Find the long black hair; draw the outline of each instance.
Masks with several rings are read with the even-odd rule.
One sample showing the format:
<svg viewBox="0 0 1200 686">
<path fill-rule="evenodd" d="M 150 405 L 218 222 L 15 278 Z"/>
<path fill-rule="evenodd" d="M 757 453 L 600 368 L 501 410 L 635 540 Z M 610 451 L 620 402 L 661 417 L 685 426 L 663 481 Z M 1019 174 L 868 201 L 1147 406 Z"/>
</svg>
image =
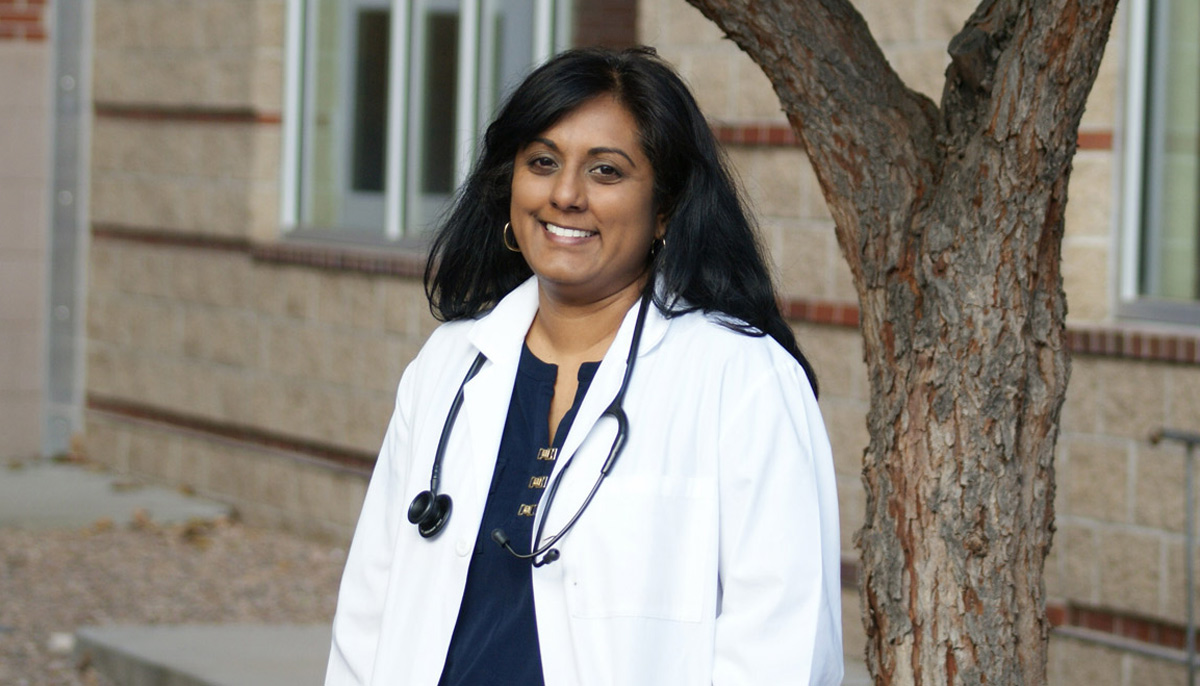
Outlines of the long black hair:
<svg viewBox="0 0 1200 686">
<path fill-rule="evenodd" d="M 667 318 L 698 310 L 719 314 L 723 325 L 750 336 L 770 335 L 800 363 L 816 392 L 816 376 L 781 314 L 759 241 L 735 185 L 722 152 L 691 93 L 673 69 L 649 47 L 617 51 L 589 48 L 563 52 L 537 69 L 518 86 L 487 130 L 481 154 L 449 214 L 437 230 L 425 270 L 425 287 L 433 315 L 444 322 L 484 313 L 532 274 L 522 256 L 505 248 L 501 231 L 509 217 L 513 168 L 517 152 L 582 104 L 600 95 L 610 95 L 630 111 L 638 126 L 640 143 L 653 168 L 655 213 L 666 218 L 665 247 L 652 255 L 651 282 L 664 286 L 655 293 L 655 304 Z"/>
</svg>

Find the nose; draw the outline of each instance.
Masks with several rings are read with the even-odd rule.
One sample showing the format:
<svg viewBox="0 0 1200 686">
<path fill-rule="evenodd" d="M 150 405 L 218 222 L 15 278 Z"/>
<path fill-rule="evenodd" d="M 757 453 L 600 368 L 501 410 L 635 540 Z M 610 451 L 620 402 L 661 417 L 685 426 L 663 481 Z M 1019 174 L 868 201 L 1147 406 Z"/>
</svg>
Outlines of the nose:
<svg viewBox="0 0 1200 686">
<path fill-rule="evenodd" d="M 551 191 L 550 202 L 553 207 L 561 211 L 582 211 L 587 207 L 585 184 L 574 173 L 560 173 L 555 176 L 554 183 Z"/>
</svg>

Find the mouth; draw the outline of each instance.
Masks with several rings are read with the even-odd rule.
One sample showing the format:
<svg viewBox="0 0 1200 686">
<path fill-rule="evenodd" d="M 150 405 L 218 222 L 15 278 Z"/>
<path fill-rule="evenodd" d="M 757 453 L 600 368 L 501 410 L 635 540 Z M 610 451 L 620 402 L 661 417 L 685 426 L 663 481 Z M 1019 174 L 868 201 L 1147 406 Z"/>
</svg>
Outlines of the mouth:
<svg viewBox="0 0 1200 686">
<path fill-rule="evenodd" d="M 551 223 L 543 222 L 543 226 L 547 232 L 556 237 L 570 239 L 580 239 L 589 237 L 597 234 L 598 232 L 559 226 Z"/>
</svg>

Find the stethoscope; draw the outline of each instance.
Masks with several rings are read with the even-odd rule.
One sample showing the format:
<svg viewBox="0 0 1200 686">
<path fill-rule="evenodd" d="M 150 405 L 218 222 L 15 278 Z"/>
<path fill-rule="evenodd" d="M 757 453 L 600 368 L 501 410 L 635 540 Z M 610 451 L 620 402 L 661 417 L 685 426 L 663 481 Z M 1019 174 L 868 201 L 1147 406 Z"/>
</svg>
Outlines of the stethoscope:
<svg viewBox="0 0 1200 686">
<path fill-rule="evenodd" d="M 623 408 L 623 401 L 633 370 L 646 317 L 652 297 L 647 292 L 643 296 L 638 312 L 627 358 L 623 380 L 615 396 L 600 417 L 610 416 L 618 423 L 617 433 L 595 483 L 580 507 L 561 530 L 542 543 L 543 530 L 557 489 L 574 458 L 574 454 L 564 463 L 556 479 L 550 484 L 531 552 L 519 553 L 513 548 L 509 539 L 501 528 L 491 531 L 491 539 L 517 558 L 531 560 L 536 568 L 559 559 L 559 551 L 553 546 L 570 531 L 592 500 L 606 477 L 614 466 L 624 446 L 628 430 L 628 420 Z M 418 494 L 410 505 L 407 518 L 416 525 L 421 537 L 432 538 L 441 532 L 448 521 L 452 508 L 451 497 L 438 493 L 441 466 L 447 442 L 462 404 L 465 386 L 479 371 L 485 360 L 483 353 L 478 353 L 461 384 L 449 410 L 438 443 L 431 472 L 430 488 Z"/>
</svg>

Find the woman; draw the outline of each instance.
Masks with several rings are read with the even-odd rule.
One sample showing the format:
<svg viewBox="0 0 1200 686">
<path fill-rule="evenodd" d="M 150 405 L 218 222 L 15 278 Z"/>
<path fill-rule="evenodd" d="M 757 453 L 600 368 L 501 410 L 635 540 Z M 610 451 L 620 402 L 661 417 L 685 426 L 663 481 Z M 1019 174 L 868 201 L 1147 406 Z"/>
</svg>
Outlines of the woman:
<svg viewBox="0 0 1200 686">
<path fill-rule="evenodd" d="M 580 684 L 836 684 L 842 674 L 838 527 L 831 453 L 816 403 L 814 378 L 782 317 L 755 237 L 707 123 L 679 77 L 648 49 L 619 52 L 580 49 L 557 56 L 521 83 L 487 131 L 481 157 L 435 241 L 425 278 L 433 311 L 444 320 L 401 379 L 396 405 L 349 554 L 335 622 L 327 684 Z"/>
</svg>

